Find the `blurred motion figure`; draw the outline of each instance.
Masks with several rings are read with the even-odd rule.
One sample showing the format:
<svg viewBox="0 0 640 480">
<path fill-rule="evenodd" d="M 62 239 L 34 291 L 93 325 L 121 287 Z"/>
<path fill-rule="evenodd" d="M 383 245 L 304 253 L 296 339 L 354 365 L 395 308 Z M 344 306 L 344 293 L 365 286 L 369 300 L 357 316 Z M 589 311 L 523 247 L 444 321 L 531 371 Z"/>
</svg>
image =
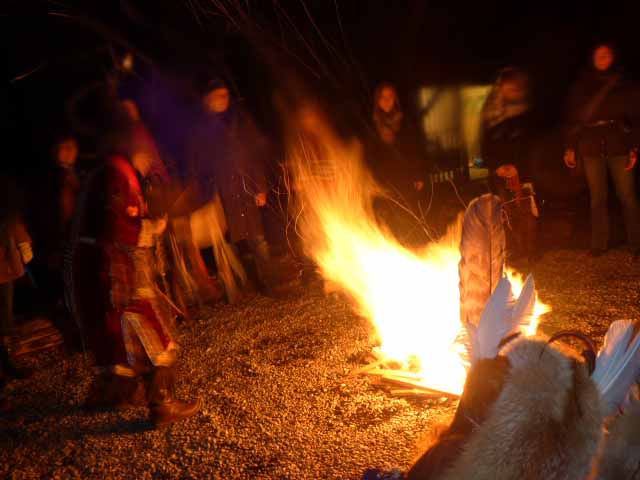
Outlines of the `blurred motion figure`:
<svg viewBox="0 0 640 480">
<path fill-rule="evenodd" d="M 160 301 L 155 281 L 156 271 L 155 246 L 167 225 L 166 216 L 155 219 L 150 218 L 139 178 L 148 175 L 152 165 L 150 157 L 145 155 L 134 156 L 131 163 L 123 154 L 108 154 L 103 166 L 94 172 L 87 191 L 83 195 L 83 204 L 77 220 L 83 229 L 76 233 L 78 240 L 73 262 L 74 276 L 74 303 L 85 330 L 89 345 L 95 355 L 99 374 L 92 387 L 85 404 L 86 408 L 121 407 L 131 405 L 148 405 L 152 420 L 157 426 L 192 416 L 199 408 L 199 401 L 189 402 L 179 400 L 174 396 L 176 349 L 166 311 Z"/>
<path fill-rule="evenodd" d="M 384 223 L 389 226 L 396 236 L 408 240 L 412 237 L 412 232 L 420 217 L 419 201 L 423 194 L 429 167 L 423 151 L 418 130 L 411 120 L 406 116 L 401 107 L 396 87 L 392 83 L 384 82 L 377 86 L 374 95 L 372 117 L 375 135 L 369 147 L 368 155 L 373 166 L 374 174 L 377 180 L 388 192 L 392 199 L 402 204 L 409 211 L 405 211 L 392 200 L 380 201 L 377 209 Z"/>
<path fill-rule="evenodd" d="M 482 157 L 489 171 L 489 188 L 502 199 L 509 222 L 507 233 L 508 246 L 510 254 L 524 258 L 531 263 L 535 257 L 538 209 L 535 201 L 530 162 L 530 153 L 534 135 L 530 110 L 529 78 L 525 72 L 515 67 L 507 67 L 501 71 L 482 109 L 482 137 L 481 141 Z"/>
<path fill-rule="evenodd" d="M 190 141 L 189 148 L 189 166 L 192 180 L 196 182 L 201 203 L 205 203 L 213 199 L 215 193 L 219 193 L 228 227 L 228 239 L 238 248 L 245 258 L 250 256 L 253 261 L 254 271 L 253 279 L 262 291 L 268 291 L 273 278 L 269 246 L 265 237 L 260 209 L 266 207 L 268 188 L 264 165 L 268 146 L 266 140 L 249 114 L 237 105 L 232 105 L 229 88 L 222 80 L 214 79 L 207 84 L 202 97 L 204 114 Z"/>
</svg>

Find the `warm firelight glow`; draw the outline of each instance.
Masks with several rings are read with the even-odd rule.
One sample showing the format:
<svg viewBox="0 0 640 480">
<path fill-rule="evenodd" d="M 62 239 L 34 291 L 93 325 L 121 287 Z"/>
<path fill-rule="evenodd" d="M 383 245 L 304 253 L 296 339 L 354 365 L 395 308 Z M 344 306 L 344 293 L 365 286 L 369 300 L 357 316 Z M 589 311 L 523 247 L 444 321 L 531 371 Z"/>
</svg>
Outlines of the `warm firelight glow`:
<svg viewBox="0 0 640 480">
<path fill-rule="evenodd" d="M 534 315 L 528 325 L 522 328 L 522 333 L 527 336 L 532 336 L 536 334 L 540 319 L 542 315 L 551 311 L 551 307 L 536 298 L 536 302 L 534 310 Z M 510 268 L 507 268 L 505 273 L 511 284 L 512 292 L 515 298 L 518 298 L 524 285 L 524 280 L 522 275 Z"/>
<path fill-rule="evenodd" d="M 298 230 L 303 239 L 307 252 L 316 261 L 323 276 L 331 285 L 345 292 L 352 298 L 360 313 L 370 320 L 376 328 L 381 353 L 402 363 L 419 374 L 422 384 L 439 391 L 460 395 L 464 384 L 467 366 L 459 354 L 463 347 L 455 343 L 461 329 L 459 306 L 458 272 L 459 252 L 459 228 L 453 227 L 442 239 L 419 252 L 413 252 L 403 247 L 377 224 L 372 209 L 372 199 L 379 192 L 369 173 L 362 165 L 358 145 L 346 144 L 334 136 L 318 117 L 312 117 L 312 121 L 302 122 L 303 130 L 289 146 L 289 160 L 298 197 Z M 522 287 L 522 277 L 509 273 L 516 297 Z M 526 330 L 527 335 L 534 334 L 537 328 L 536 318 Z M 545 309 L 540 304 L 538 314 Z"/>
</svg>

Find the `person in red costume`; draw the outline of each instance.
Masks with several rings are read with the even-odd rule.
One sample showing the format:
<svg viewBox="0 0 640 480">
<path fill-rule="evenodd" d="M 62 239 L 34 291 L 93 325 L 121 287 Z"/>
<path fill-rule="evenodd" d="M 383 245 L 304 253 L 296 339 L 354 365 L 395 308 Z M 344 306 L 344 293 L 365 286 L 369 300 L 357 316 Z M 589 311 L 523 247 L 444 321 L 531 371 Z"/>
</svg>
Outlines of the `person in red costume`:
<svg viewBox="0 0 640 480">
<path fill-rule="evenodd" d="M 176 344 L 170 331 L 166 316 L 158 297 L 155 279 L 155 247 L 167 224 L 167 216 L 157 219 L 149 218 L 139 178 L 148 174 L 151 166 L 148 156 L 134 156 L 132 164 L 124 156 L 110 155 L 103 166 L 93 173 L 87 190 L 83 193 L 77 227 L 74 232 L 76 248 L 73 255 L 74 289 L 73 300 L 89 346 L 95 356 L 98 374 L 85 404 L 86 408 L 113 407 L 148 404 L 152 423 L 161 425 L 192 416 L 199 410 L 199 401 L 187 402 L 176 399 L 173 394 L 175 380 Z"/>
</svg>

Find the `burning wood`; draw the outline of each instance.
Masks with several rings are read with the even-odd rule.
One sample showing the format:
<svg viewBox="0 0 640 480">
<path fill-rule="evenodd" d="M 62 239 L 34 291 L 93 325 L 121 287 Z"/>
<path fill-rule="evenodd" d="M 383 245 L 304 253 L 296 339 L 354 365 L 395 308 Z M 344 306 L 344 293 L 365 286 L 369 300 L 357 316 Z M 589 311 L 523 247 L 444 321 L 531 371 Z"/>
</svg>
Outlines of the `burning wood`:
<svg viewBox="0 0 640 480">
<path fill-rule="evenodd" d="M 413 396 L 431 398 L 456 398 L 457 395 L 435 389 L 430 387 L 424 383 L 424 379 L 419 372 L 419 368 L 413 368 L 417 371 L 411 371 L 411 367 L 405 368 L 402 363 L 381 353 L 378 348 L 373 348 L 370 353 L 375 360 L 361 368 L 351 372 L 350 376 L 363 375 L 368 375 L 374 378 L 377 383 L 384 384 L 395 388 L 391 389 L 390 394 L 398 396 Z"/>
<path fill-rule="evenodd" d="M 521 277 L 510 270 L 503 276 L 505 256 L 504 232 L 501 220 L 499 199 L 487 194 L 473 201 L 464 216 L 460 246 L 461 255 L 459 265 L 460 300 L 459 305 L 464 327 L 459 322 L 456 337 L 450 341 L 450 352 L 457 356 L 456 362 L 466 370 L 469 365 L 472 340 L 485 342 L 483 346 L 475 345 L 476 355 L 484 349 L 494 350 L 498 348 L 498 343 L 487 345 L 486 338 L 497 338 L 497 343 L 508 334 L 520 333 L 531 336 L 536 333 L 539 316 L 549 308 L 536 301 L 535 289 L 531 277 L 524 286 Z M 375 349 L 377 360 L 353 373 L 376 376 L 380 381 L 423 392 L 425 396 L 439 395 L 458 398 L 462 388 L 441 388 L 424 374 L 423 357 L 411 356 L 404 362 Z M 500 332 L 478 330 L 481 315 L 502 317 L 504 308 L 508 308 L 508 316 L 500 322 L 483 322 Z M 436 355 L 428 360 L 439 366 L 443 359 Z M 489 303 L 490 296 L 498 288 L 500 293 Z M 402 395 L 407 392 L 394 390 L 396 394 Z"/>
</svg>

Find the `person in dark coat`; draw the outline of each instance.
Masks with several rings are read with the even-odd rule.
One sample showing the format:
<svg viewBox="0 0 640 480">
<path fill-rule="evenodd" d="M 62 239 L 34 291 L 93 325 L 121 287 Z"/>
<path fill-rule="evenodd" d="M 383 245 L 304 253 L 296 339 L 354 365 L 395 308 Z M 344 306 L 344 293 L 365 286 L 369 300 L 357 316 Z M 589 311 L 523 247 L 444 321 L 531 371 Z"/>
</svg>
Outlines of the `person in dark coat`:
<svg viewBox="0 0 640 480">
<path fill-rule="evenodd" d="M 385 188 L 393 199 L 403 205 L 408 210 L 404 210 L 393 201 L 386 201 L 379 204 L 378 210 L 383 222 L 387 224 L 398 238 L 407 240 L 412 234 L 411 230 L 417 225 L 420 214 L 418 203 L 423 193 L 429 168 L 421 145 L 419 132 L 402 110 L 395 86 L 384 81 L 375 89 L 372 119 L 376 134 L 370 143 L 368 155 L 377 181 Z"/>
<path fill-rule="evenodd" d="M 58 171 L 57 179 L 58 187 L 58 206 L 60 227 L 62 235 L 65 236 L 75 209 L 76 200 L 80 187 L 80 180 L 76 169 L 76 165 L 78 154 L 78 144 L 74 137 L 65 137 L 55 146 L 56 160 Z"/>
<path fill-rule="evenodd" d="M 34 211 L 30 214 L 36 227 L 34 231 L 38 255 L 50 271 L 48 275 L 57 276 L 62 264 L 62 258 L 71 219 L 73 215 L 81 181 L 77 168 L 79 149 L 77 139 L 71 135 L 61 135 L 51 148 L 51 165 L 37 178 L 38 182 L 37 187 L 32 191 Z M 46 210 L 46 215 L 41 214 Z"/>
<path fill-rule="evenodd" d="M 55 164 L 53 172 L 53 192 L 55 211 L 50 217 L 54 223 L 49 232 L 49 238 L 45 239 L 46 263 L 46 273 L 42 272 L 48 296 L 49 313 L 53 322 L 63 335 L 66 350 L 70 352 L 79 351 L 81 347 L 80 333 L 74 325 L 64 304 L 63 256 L 68 244 L 72 219 L 74 214 L 81 185 L 81 176 L 78 171 L 77 164 L 79 149 L 78 143 L 74 136 L 62 136 L 53 148 Z"/>
<path fill-rule="evenodd" d="M 489 172 L 489 188 L 502 199 L 509 218 L 509 227 L 507 236 L 510 255 L 523 257 L 531 263 L 535 257 L 537 220 L 538 210 L 535 201 L 530 161 L 530 152 L 534 137 L 534 130 L 531 114 L 529 96 L 529 81 L 526 73 L 516 67 L 507 67 L 501 71 L 482 109 L 482 135 L 481 140 L 482 158 Z"/>
<path fill-rule="evenodd" d="M 616 192 L 624 211 L 628 242 L 637 257 L 640 253 L 640 213 L 636 193 L 633 169 L 637 163 L 638 137 L 640 130 L 640 88 L 626 79 L 616 67 L 616 52 L 610 44 L 600 44 L 593 49 L 592 68 L 582 74 L 571 90 L 567 108 L 566 149 L 564 159 L 566 166 L 570 168 L 582 167 L 589 187 L 591 199 L 591 221 L 592 225 L 591 252 L 593 256 L 599 256 L 607 250 L 609 238 L 609 223 L 607 203 L 608 189 L 608 173 L 612 177 Z"/>
<path fill-rule="evenodd" d="M 213 80 L 207 87 L 203 98 L 204 114 L 201 122 L 194 132 L 189 145 L 189 167 L 192 179 L 196 181 L 202 203 L 211 200 L 216 192 L 220 195 L 228 227 L 229 240 L 252 257 L 255 265 L 255 281 L 261 289 L 268 290 L 271 282 L 271 271 L 269 247 L 265 237 L 260 209 L 266 206 L 268 189 L 264 162 L 267 149 L 267 142 L 248 113 L 237 105 L 232 105 L 229 88 L 223 81 Z"/>
<path fill-rule="evenodd" d="M 524 182 L 531 181 L 530 167 L 528 153 L 530 149 L 532 128 L 529 97 L 529 81 L 526 73 L 514 67 L 508 67 L 501 70 L 491 91 L 482 109 L 482 156 L 484 164 L 489 170 L 491 183 L 502 182 L 495 178 L 497 169 L 503 165 L 511 164 L 517 169 L 520 180 Z"/>
</svg>

